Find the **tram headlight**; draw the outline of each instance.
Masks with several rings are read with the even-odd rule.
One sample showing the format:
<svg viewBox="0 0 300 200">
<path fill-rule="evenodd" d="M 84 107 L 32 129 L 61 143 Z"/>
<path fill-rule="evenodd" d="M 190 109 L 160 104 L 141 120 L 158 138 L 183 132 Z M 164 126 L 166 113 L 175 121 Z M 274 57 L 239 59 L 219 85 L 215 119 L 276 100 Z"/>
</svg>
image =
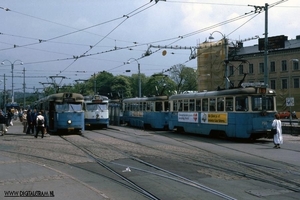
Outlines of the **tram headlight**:
<svg viewBox="0 0 300 200">
<path fill-rule="evenodd" d="M 68 120 L 67 123 L 70 124 L 73 122 L 70 120 Z"/>
</svg>

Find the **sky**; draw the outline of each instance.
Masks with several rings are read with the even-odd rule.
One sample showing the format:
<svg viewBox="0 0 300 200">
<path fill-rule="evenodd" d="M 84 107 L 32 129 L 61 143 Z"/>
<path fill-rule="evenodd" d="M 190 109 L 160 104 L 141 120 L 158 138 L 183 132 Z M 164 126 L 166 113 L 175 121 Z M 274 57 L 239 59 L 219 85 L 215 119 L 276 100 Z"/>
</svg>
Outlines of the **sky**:
<svg viewBox="0 0 300 200">
<path fill-rule="evenodd" d="M 196 59 L 190 59 L 191 50 L 199 44 L 210 40 L 209 37 L 211 33 L 216 41 L 226 37 L 232 45 L 239 41 L 244 41 L 244 46 L 250 46 L 258 43 L 257 37 L 264 38 L 266 16 L 263 8 L 268 4 L 268 36 L 286 35 L 290 39 L 295 39 L 300 33 L 300 21 L 296 18 L 299 14 L 300 0 L 271 0 L 264 2 L 260 0 L 229 0 L 225 1 L 221 0 L 93 0 L 0 0 L 0 62 L 4 62 L 0 67 L 0 93 L 4 87 L 4 73 L 6 90 L 10 90 L 12 86 L 12 75 L 11 64 L 14 63 L 14 92 L 23 91 L 24 71 L 25 73 L 26 91 L 42 90 L 44 86 L 53 81 L 59 84 L 75 84 L 77 80 L 87 80 L 95 73 L 106 71 L 115 75 L 123 75 L 130 76 L 138 73 L 138 62 L 140 66 L 140 72 L 148 76 L 165 71 L 175 65 L 182 64 L 188 67 L 197 68 Z"/>
</svg>

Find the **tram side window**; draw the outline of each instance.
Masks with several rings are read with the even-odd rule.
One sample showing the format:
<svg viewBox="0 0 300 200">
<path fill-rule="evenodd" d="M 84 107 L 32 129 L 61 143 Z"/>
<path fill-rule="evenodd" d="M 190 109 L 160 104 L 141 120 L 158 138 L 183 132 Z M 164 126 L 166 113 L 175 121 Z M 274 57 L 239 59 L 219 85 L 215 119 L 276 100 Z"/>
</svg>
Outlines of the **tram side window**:
<svg viewBox="0 0 300 200">
<path fill-rule="evenodd" d="M 136 106 L 134 105 L 136 104 L 131 103 L 130 106 L 130 111 L 135 111 Z"/>
<path fill-rule="evenodd" d="M 218 98 L 217 99 L 217 111 L 224 111 L 224 97 L 220 97 Z"/>
<path fill-rule="evenodd" d="M 144 111 L 144 105 L 143 107 L 144 103 L 145 102 L 140 102 L 139 105 L 140 106 L 139 111 Z"/>
<path fill-rule="evenodd" d="M 246 97 L 236 97 L 236 101 L 234 102 L 236 102 L 235 107 L 236 111 L 247 111 L 248 109 L 248 98 Z"/>
<path fill-rule="evenodd" d="M 202 111 L 208 111 L 208 99 L 202 99 Z"/>
<path fill-rule="evenodd" d="M 214 98 L 210 98 L 209 103 L 209 110 L 212 111 L 216 111 L 215 106 L 216 100 Z"/>
<path fill-rule="evenodd" d="M 156 104 L 155 108 L 156 110 L 154 111 L 162 111 L 162 102 L 155 102 L 155 106 Z"/>
<path fill-rule="evenodd" d="M 196 111 L 201 111 L 201 99 L 197 99 L 196 102 Z"/>
<path fill-rule="evenodd" d="M 175 111 L 175 113 L 178 109 L 178 101 L 174 100 L 176 101 L 173 101 L 173 111 Z"/>
<path fill-rule="evenodd" d="M 189 111 L 189 100 L 185 99 L 184 102 L 184 111 Z"/>
<path fill-rule="evenodd" d="M 183 111 L 183 105 L 182 100 L 178 100 L 178 111 Z"/>
<path fill-rule="evenodd" d="M 195 99 L 190 99 L 189 102 L 189 111 L 195 111 Z"/>
<path fill-rule="evenodd" d="M 226 111 L 233 111 L 233 98 L 231 97 L 226 97 Z"/>
<path fill-rule="evenodd" d="M 150 102 L 150 111 L 155 111 L 155 106 L 154 102 Z"/>
<path fill-rule="evenodd" d="M 147 106 L 146 110 L 149 111 L 151 111 L 151 103 L 150 102 L 146 102 Z"/>
<path fill-rule="evenodd" d="M 164 107 L 163 111 L 169 111 L 169 102 L 167 101 L 164 102 Z"/>
</svg>

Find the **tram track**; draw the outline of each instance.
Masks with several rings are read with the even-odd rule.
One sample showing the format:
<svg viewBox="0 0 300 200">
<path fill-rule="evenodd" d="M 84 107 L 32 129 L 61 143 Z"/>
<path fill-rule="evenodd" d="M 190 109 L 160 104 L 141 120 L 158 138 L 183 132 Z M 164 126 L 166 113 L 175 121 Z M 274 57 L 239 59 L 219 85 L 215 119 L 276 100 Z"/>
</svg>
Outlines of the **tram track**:
<svg viewBox="0 0 300 200">
<path fill-rule="evenodd" d="M 123 176 L 119 173 L 111 168 L 103 161 L 102 161 L 95 156 L 92 152 L 73 143 L 69 141 L 66 137 L 60 136 L 58 136 L 68 143 L 84 152 L 87 156 L 91 157 L 94 161 L 121 179 L 121 181 L 117 179 L 107 175 L 90 170 L 85 167 L 80 166 L 75 163 L 69 163 L 59 159 L 43 157 L 43 156 L 36 155 L 26 152 L 21 152 L 17 150 L 1 150 L 2 152 L 3 153 L 13 157 L 17 156 L 18 158 L 22 157 L 22 160 L 37 164 L 42 166 L 46 166 L 46 164 L 48 168 L 54 169 L 53 167 L 57 165 L 57 164 L 62 165 L 68 165 L 71 167 L 80 169 L 94 174 L 98 176 L 100 176 L 106 179 L 114 182 L 130 190 L 147 198 L 148 199 L 156 200 L 160 199 L 156 197 L 147 191 L 135 184 L 125 177 Z M 68 175 L 68 177 L 70 177 L 78 182 L 81 182 L 81 184 L 92 189 L 96 191 L 100 194 L 102 194 L 102 192 L 98 191 L 91 186 L 86 183 L 84 183 L 75 178 Z M 60 171 L 56 170 L 55 170 L 62 174 L 66 174 Z M 20 148 L 24 150 L 23 146 Z M 38 149 L 41 150 L 41 148 Z"/>
<path fill-rule="evenodd" d="M 287 179 L 280 180 L 278 177 L 271 176 L 274 172 L 279 171 L 278 173 L 284 173 L 283 169 L 274 168 L 262 165 L 258 166 L 254 163 L 247 163 L 236 160 L 229 160 L 232 165 L 224 166 L 213 165 L 212 163 L 217 161 L 220 163 L 225 162 L 219 156 L 204 149 L 171 137 L 169 139 L 173 140 L 181 144 L 180 148 L 175 147 L 168 149 L 169 142 L 161 140 L 156 140 L 152 137 L 152 133 L 145 132 L 141 134 L 137 131 L 129 129 L 127 132 L 109 130 L 109 133 L 104 130 L 90 132 L 98 135 L 100 134 L 111 139 L 108 143 L 107 140 L 100 141 L 104 138 L 95 140 L 90 138 L 90 134 L 84 134 L 81 136 L 62 136 L 62 140 L 55 140 L 64 150 L 68 154 L 64 157 L 68 158 L 73 156 L 82 157 L 82 162 L 87 162 L 83 157 L 89 157 L 93 160 L 96 159 L 101 163 L 110 167 L 114 168 L 114 166 L 130 167 L 132 170 L 139 171 L 143 173 L 152 174 L 158 177 L 171 180 L 187 186 L 193 187 L 218 196 L 222 199 L 235 199 L 227 195 L 223 196 L 223 192 L 219 195 L 214 193 L 215 191 L 208 187 L 199 183 L 172 172 L 168 172 L 157 166 L 152 164 L 153 162 L 147 162 L 142 159 L 137 158 L 136 155 L 141 155 L 141 157 L 154 156 L 164 159 L 167 157 L 181 162 L 185 162 L 203 169 L 208 168 L 215 171 L 231 174 L 244 178 L 250 179 L 272 184 L 295 192 L 300 192 L 294 188 L 297 186 L 293 181 L 288 183 Z M 6 151 L 8 152 L 29 157 L 31 156 L 33 161 L 37 159 L 41 161 L 47 160 L 52 163 L 65 164 L 85 170 L 113 181 L 131 190 L 144 196 L 145 192 L 126 182 L 120 177 L 117 179 L 105 174 L 90 170 L 83 166 L 77 165 L 73 159 L 70 161 L 63 158 L 58 159 L 47 157 L 38 156 L 33 154 L 40 151 L 49 151 L 48 147 L 42 145 L 34 152 L 27 147 L 31 155 L 26 154 L 27 150 L 25 152 L 22 142 L 19 142 L 20 148 L 18 151 Z M 149 169 L 155 169 L 155 171 L 142 168 L 135 165 L 123 165 L 118 160 L 123 158 L 128 158 L 149 167 Z M 103 160 L 99 154 L 103 149 L 120 154 L 110 160 L 105 156 Z M 244 168 L 244 171 L 252 171 L 253 174 L 249 174 L 235 170 L 231 170 L 237 163 Z M 297 171 L 287 171 L 297 177 L 300 173 Z M 65 139 L 75 143 L 66 146 Z M 127 134 L 134 136 L 134 141 L 131 141 Z M 266 173 L 266 170 L 271 170 L 272 174 Z M 145 143 L 139 139 L 151 141 Z M 140 152 L 135 152 L 140 149 L 147 149 Z M 153 147 L 149 144 L 158 144 Z M 266 180 L 263 176 L 268 174 Z M 39 140 L 43 143 L 46 140 Z M 195 156 L 190 156 L 195 152 Z M 94 162 L 101 166 L 97 161 Z M 153 151 L 149 153 L 145 151 Z M 117 172 L 121 172 L 118 168 Z M 190 146 L 187 149 L 186 145 Z M 80 154 L 81 151 L 85 153 Z M 201 170 L 199 173 L 203 173 Z M 149 199 L 153 199 L 151 196 Z M 181 155 L 181 150 L 183 150 Z M 268 178 L 273 180 L 268 180 Z"/>
<path fill-rule="evenodd" d="M 123 151 L 119 149 L 102 143 L 104 146 L 108 147 L 112 150 L 117 151 L 120 153 L 133 160 L 143 164 L 158 171 L 156 172 L 152 172 L 152 171 L 139 168 L 132 166 L 129 167 L 131 168 L 148 174 L 152 174 L 159 177 L 168 179 L 188 186 L 193 187 L 212 194 L 213 195 L 220 197 L 221 199 L 234 200 L 235 200 L 235 198 L 218 191 L 208 187 L 196 182 L 184 177 L 169 171 L 152 164 L 146 162 L 142 160 L 127 153 L 121 152 Z M 123 180 L 124 180 L 140 192 L 145 195 L 151 199 L 159 199 L 146 190 L 142 188 L 116 171 L 110 167 L 108 163 L 98 158 L 92 151 L 87 148 L 83 147 L 79 144 L 77 144 L 65 138 L 62 138 L 65 140 L 69 142 L 73 145 L 85 152 L 88 156 L 90 156 L 100 165 L 107 170 L 121 178 Z M 91 139 L 84 136 L 81 136 L 91 141 L 95 142 L 99 142 Z M 117 165 L 121 166 L 119 164 L 115 162 L 110 162 L 110 164 Z M 164 172 L 162 173 L 164 174 L 159 173 L 158 172 Z"/>
<path fill-rule="evenodd" d="M 195 165 L 202 166 L 208 166 L 212 169 L 222 171 L 225 173 L 230 173 L 242 177 L 267 183 L 281 187 L 294 192 L 300 192 L 300 185 L 299 181 L 295 180 L 291 180 L 288 178 L 286 178 L 286 172 L 282 171 L 282 169 L 276 169 L 274 168 L 272 172 L 267 172 L 272 167 L 266 166 L 258 166 L 253 163 L 245 163 L 235 160 L 221 158 L 217 155 L 211 152 L 210 153 L 216 157 L 214 158 L 220 161 L 217 163 L 227 163 L 223 166 L 213 164 L 212 159 L 209 163 L 202 160 L 201 163 L 198 158 L 194 158 L 188 155 L 183 155 L 177 154 L 173 152 L 169 152 L 170 154 L 175 155 L 180 157 L 181 161 L 188 162 Z M 198 150 L 207 151 L 207 150 L 185 143 L 185 144 Z M 300 172 L 295 170 L 296 171 L 290 171 L 287 173 L 293 173 L 299 176 Z M 144 145 L 145 147 L 154 149 L 150 146 Z M 106 134 L 102 132 L 100 133 L 112 137 L 112 136 Z M 152 139 L 146 138 L 150 141 Z M 157 142 L 162 142 L 160 141 L 154 141 Z M 131 142 L 130 140 L 126 142 Z M 159 148 L 155 150 L 160 150 Z M 236 168 L 240 168 L 239 170 Z M 124 140 L 124 138 L 121 139 Z"/>
</svg>

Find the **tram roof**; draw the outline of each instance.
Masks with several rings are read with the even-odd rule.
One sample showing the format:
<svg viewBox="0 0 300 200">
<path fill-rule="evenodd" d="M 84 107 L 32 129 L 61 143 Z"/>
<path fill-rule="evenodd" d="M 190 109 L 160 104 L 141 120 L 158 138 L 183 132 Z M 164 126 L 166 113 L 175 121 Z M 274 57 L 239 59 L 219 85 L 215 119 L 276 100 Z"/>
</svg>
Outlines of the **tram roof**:
<svg viewBox="0 0 300 200">
<path fill-rule="evenodd" d="M 57 93 L 55 94 L 49 95 L 47 98 L 48 102 L 50 100 L 57 101 L 69 98 L 73 98 L 77 101 L 81 101 L 82 100 L 83 102 L 84 98 L 83 95 L 78 93 Z"/>
<path fill-rule="evenodd" d="M 168 96 L 155 96 L 151 97 L 144 97 L 138 98 L 140 97 L 132 98 L 124 99 L 123 101 L 124 103 L 131 102 L 135 102 L 150 101 L 161 101 L 168 100 Z"/>
<path fill-rule="evenodd" d="M 243 95 L 244 94 L 259 94 L 258 89 L 258 87 L 248 87 L 246 88 L 237 88 L 224 90 L 212 91 L 207 91 L 195 93 L 179 94 L 173 95 L 169 97 L 170 100 L 184 98 L 189 98 L 208 97 L 227 96 Z M 271 94 L 275 95 L 276 94 L 275 90 L 267 88 L 266 91 L 267 94 Z"/>
</svg>

